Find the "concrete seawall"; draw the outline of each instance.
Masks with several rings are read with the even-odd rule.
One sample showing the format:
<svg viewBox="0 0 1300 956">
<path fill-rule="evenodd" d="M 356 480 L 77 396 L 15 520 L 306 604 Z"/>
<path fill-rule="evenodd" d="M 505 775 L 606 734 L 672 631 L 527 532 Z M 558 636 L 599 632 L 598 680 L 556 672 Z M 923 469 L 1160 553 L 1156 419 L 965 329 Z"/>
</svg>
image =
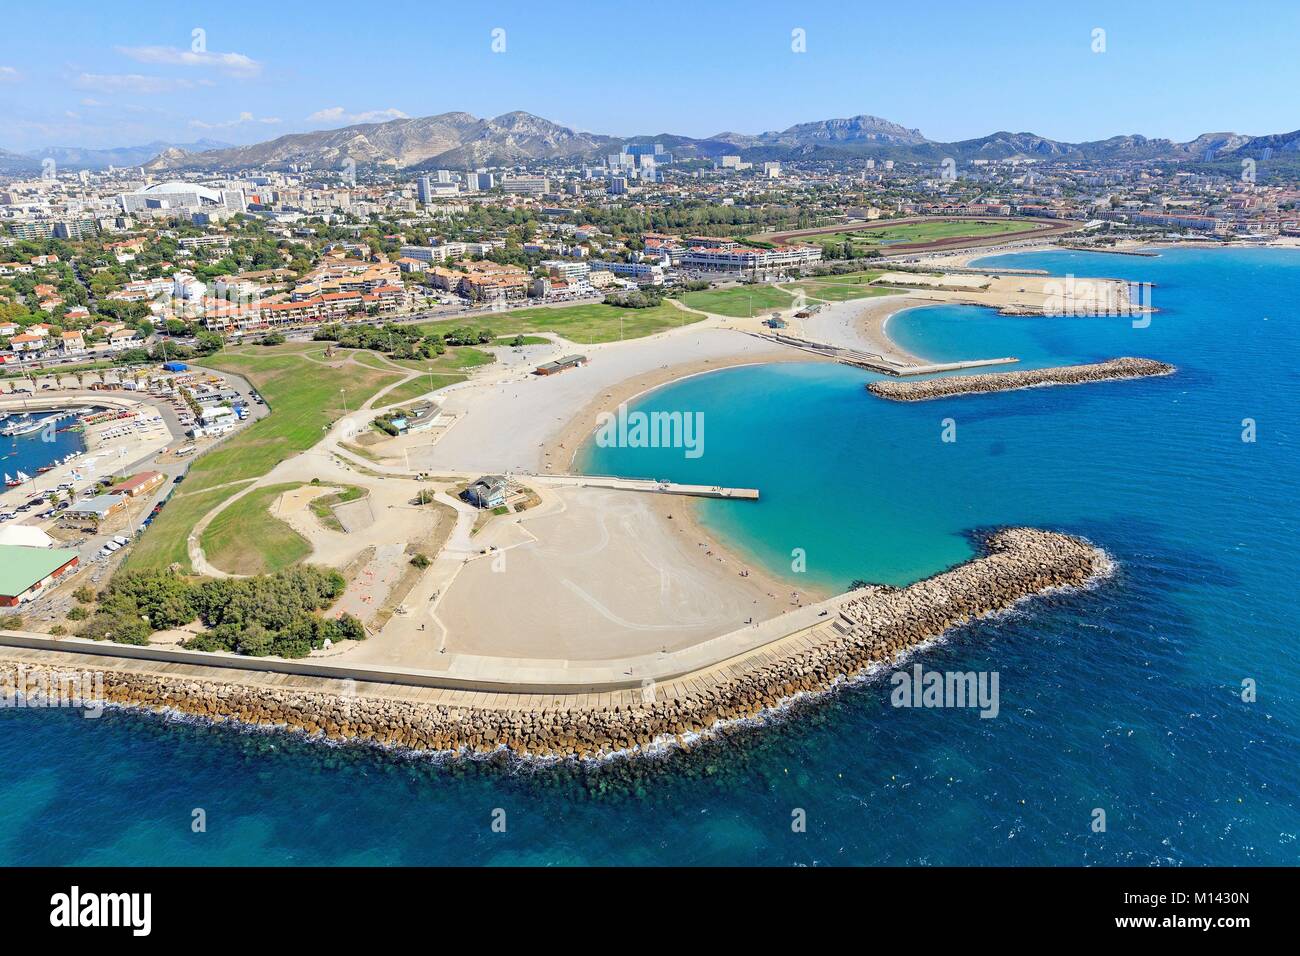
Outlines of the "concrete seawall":
<svg viewBox="0 0 1300 956">
<path fill-rule="evenodd" d="M 1176 371 L 1174 366 L 1148 359 L 1124 357 L 1100 363 L 1057 367 L 1033 370 L 960 376 L 905 382 L 879 381 L 868 384 L 866 389 L 876 396 L 894 401 L 913 402 L 957 396 L 1056 385 L 1071 385 L 1093 382 L 1169 375 Z"/>
<path fill-rule="evenodd" d="M 88 671 L 99 674 L 109 703 L 152 710 L 168 710 L 209 719 L 287 728 L 336 740 L 353 740 L 420 750 L 489 752 L 501 748 L 533 756 L 587 757 L 680 742 L 684 734 L 707 732 L 721 722 L 756 716 L 801 694 L 827 691 L 846 677 L 893 662 L 901 655 L 955 627 L 1055 588 L 1082 586 L 1106 573 L 1110 565 L 1103 552 L 1083 540 L 1054 532 L 1020 528 L 1000 530 L 983 538 L 981 557 L 903 589 L 872 586 L 844 602 L 841 612 L 810 632 L 776 642 L 665 684 L 596 697 L 543 694 L 465 695 L 459 704 L 438 703 L 409 688 L 335 681 L 311 683 L 266 675 L 259 681 L 237 672 L 210 678 L 177 672 L 177 666 L 86 659 L 19 648 L 0 650 L 0 686 L 13 688 L 21 670 L 27 683 L 49 681 L 57 685 Z"/>
</svg>

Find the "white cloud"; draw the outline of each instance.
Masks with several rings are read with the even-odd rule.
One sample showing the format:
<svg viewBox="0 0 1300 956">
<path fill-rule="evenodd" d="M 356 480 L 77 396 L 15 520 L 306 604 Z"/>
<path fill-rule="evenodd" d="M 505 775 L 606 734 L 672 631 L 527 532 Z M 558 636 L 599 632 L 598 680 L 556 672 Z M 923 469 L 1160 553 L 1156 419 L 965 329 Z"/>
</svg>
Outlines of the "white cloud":
<svg viewBox="0 0 1300 956">
<path fill-rule="evenodd" d="M 262 69 L 262 64 L 243 54 L 233 52 L 197 51 L 165 46 L 142 46 L 138 47 L 117 47 L 118 52 L 138 62 L 153 64 L 215 69 L 228 75 L 245 78 L 258 75 Z"/>
<path fill-rule="evenodd" d="M 240 113 L 237 119 L 211 123 L 196 119 L 189 120 L 189 124 L 192 128 L 208 130 L 224 129 L 249 124 L 255 124 L 274 125 L 283 122 L 279 117 L 267 117 L 257 118 L 251 112 L 245 111 Z"/>
<path fill-rule="evenodd" d="M 12 82 L 20 79 L 21 75 L 17 69 L 11 66 L 4 65 L 0 65 L 0 82 Z"/>
<path fill-rule="evenodd" d="M 308 121 L 319 122 L 342 122 L 347 124 L 384 122 L 395 119 L 408 118 L 408 114 L 394 108 L 379 110 L 372 110 L 349 114 L 340 105 L 316 111 L 308 117 Z"/>
<path fill-rule="evenodd" d="M 81 89 L 104 93 L 156 94 L 192 88 L 193 84 L 189 80 L 130 74 L 102 74 L 80 73 L 74 81 L 74 85 Z"/>
</svg>

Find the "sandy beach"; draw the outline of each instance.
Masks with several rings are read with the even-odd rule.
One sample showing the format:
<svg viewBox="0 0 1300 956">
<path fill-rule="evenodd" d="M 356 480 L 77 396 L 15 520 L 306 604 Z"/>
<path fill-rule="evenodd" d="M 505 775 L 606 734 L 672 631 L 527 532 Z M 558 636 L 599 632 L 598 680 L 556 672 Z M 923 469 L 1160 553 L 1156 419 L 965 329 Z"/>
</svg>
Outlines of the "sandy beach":
<svg viewBox="0 0 1300 956">
<path fill-rule="evenodd" d="M 772 344 L 734 330 L 700 325 L 628 342 L 584 347 L 570 344 L 554 348 L 546 358 L 577 353 L 589 357 L 586 366 L 543 378 L 518 365 L 504 374 L 489 374 L 441 392 L 443 410 L 459 419 L 459 424 L 432 446 L 410 452 L 411 467 L 427 471 L 534 472 L 566 470 L 581 439 L 594 430 L 597 411 L 613 408 L 637 393 L 696 372 L 735 365 L 784 360 L 809 360 L 804 353 Z"/>
<path fill-rule="evenodd" d="M 683 498 L 606 489 L 548 488 L 546 505 L 518 517 L 497 518 L 475 540 L 498 551 L 466 563 L 438 607 L 437 616 L 447 631 L 445 652 L 527 659 L 602 660 L 677 650 L 774 616 L 792 606 L 789 587 L 727 553 L 700 530 Z M 508 589 L 511 601 L 498 598 L 502 588 Z"/>
<path fill-rule="evenodd" d="M 888 321 L 895 315 L 905 310 L 935 303 L 910 295 L 894 295 L 882 297 L 826 303 L 810 318 L 795 321 L 794 333 L 813 340 L 879 355 L 893 362 L 904 365 L 924 364 L 930 360 L 915 355 L 901 348 L 891 340 L 887 332 Z"/>
</svg>

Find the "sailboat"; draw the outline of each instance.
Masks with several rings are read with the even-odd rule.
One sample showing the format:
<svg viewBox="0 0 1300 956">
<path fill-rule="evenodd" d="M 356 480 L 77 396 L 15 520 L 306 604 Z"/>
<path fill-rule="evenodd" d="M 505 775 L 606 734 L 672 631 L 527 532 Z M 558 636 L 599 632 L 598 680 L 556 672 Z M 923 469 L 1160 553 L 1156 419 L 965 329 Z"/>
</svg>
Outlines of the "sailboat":
<svg viewBox="0 0 1300 956">
<path fill-rule="evenodd" d="M 6 487 L 15 487 L 22 484 L 22 480 L 11 477 L 6 471 L 4 474 L 4 480 Z"/>
</svg>

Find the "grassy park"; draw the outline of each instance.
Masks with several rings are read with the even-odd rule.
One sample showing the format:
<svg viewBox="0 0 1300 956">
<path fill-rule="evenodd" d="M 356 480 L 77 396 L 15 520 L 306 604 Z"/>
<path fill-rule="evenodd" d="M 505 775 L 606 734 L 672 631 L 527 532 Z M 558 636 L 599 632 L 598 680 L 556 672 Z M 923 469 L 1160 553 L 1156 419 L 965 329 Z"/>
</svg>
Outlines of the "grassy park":
<svg viewBox="0 0 1300 956">
<path fill-rule="evenodd" d="M 794 300 L 791 294 L 767 285 L 742 285 L 737 287 L 690 292 L 681 296 L 681 301 L 689 308 L 720 315 L 742 318 L 757 316 L 770 311 L 789 308 Z"/>
<path fill-rule="evenodd" d="M 214 517 L 203 533 L 201 543 L 205 556 L 214 566 L 230 573 L 249 575 L 274 572 L 303 560 L 310 555 L 312 549 L 307 540 L 289 525 L 271 513 L 276 501 L 285 492 L 301 487 L 299 481 L 258 488 L 233 502 Z"/>
<path fill-rule="evenodd" d="M 358 363 L 379 371 L 415 371 L 423 374 L 391 389 L 381 400 L 383 405 L 402 404 L 437 389 L 466 380 L 471 370 L 496 361 L 492 353 L 465 346 L 448 349 L 446 353 L 430 360 L 395 359 L 363 351 L 345 352 L 341 354 L 351 354 Z"/>
<path fill-rule="evenodd" d="M 601 303 L 551 308 L 522 308 L 469 319 L 456 318 L 424 324 L 422 330 L 432 332 L 445 332 L 460 325 L 486 330 L 495 338 L 550 332 L 576 343 L 585 344 L 603 343 L 643 337 L 696 321 L 697 318 L 667 303 L 642 309 L 624 308 Z"/>
<path fill-rule="evenodd" d="M 809 277 L 786 287 L 797 289 L 813 300 L 837 302 L 886 295 L 895 294 L 900 290 L 869 284 L 884 273 L 880 270 L 868 270 L 848 274 Z"/>
<path fill-rule="evenodd" d="M 243 482 L 235 485 L 193 493 L 178 490 L 130 550 L 124 564 L 126 570 L 145 570 L 164 569 L 174 564 L 190 569 L 187 544 L 190 529 L 209 511 L 231 496 L 247 486 L 250 482 Z"/>
<path fill-rule="evenodd" d="M 165 567 L 174 562 L 190 571 L 185 539 L 197 520 L 240 489 L 232 483 L 259 478 L 280 462 L 313 446 L 329 425 L 349 410 L 354 410 L 382 388 L 398 380 L 401 373 L 349 362 L 335 368 L 306 356 L 303 346 L 248 346 L 224 351 L 206 359 L 204 365 L 243 376 L 263 395 L 273 413 L 249 425 L 194 461 L 184 482 L 133 549 L 125 565 L 134 570 Z"/>
</svg>

